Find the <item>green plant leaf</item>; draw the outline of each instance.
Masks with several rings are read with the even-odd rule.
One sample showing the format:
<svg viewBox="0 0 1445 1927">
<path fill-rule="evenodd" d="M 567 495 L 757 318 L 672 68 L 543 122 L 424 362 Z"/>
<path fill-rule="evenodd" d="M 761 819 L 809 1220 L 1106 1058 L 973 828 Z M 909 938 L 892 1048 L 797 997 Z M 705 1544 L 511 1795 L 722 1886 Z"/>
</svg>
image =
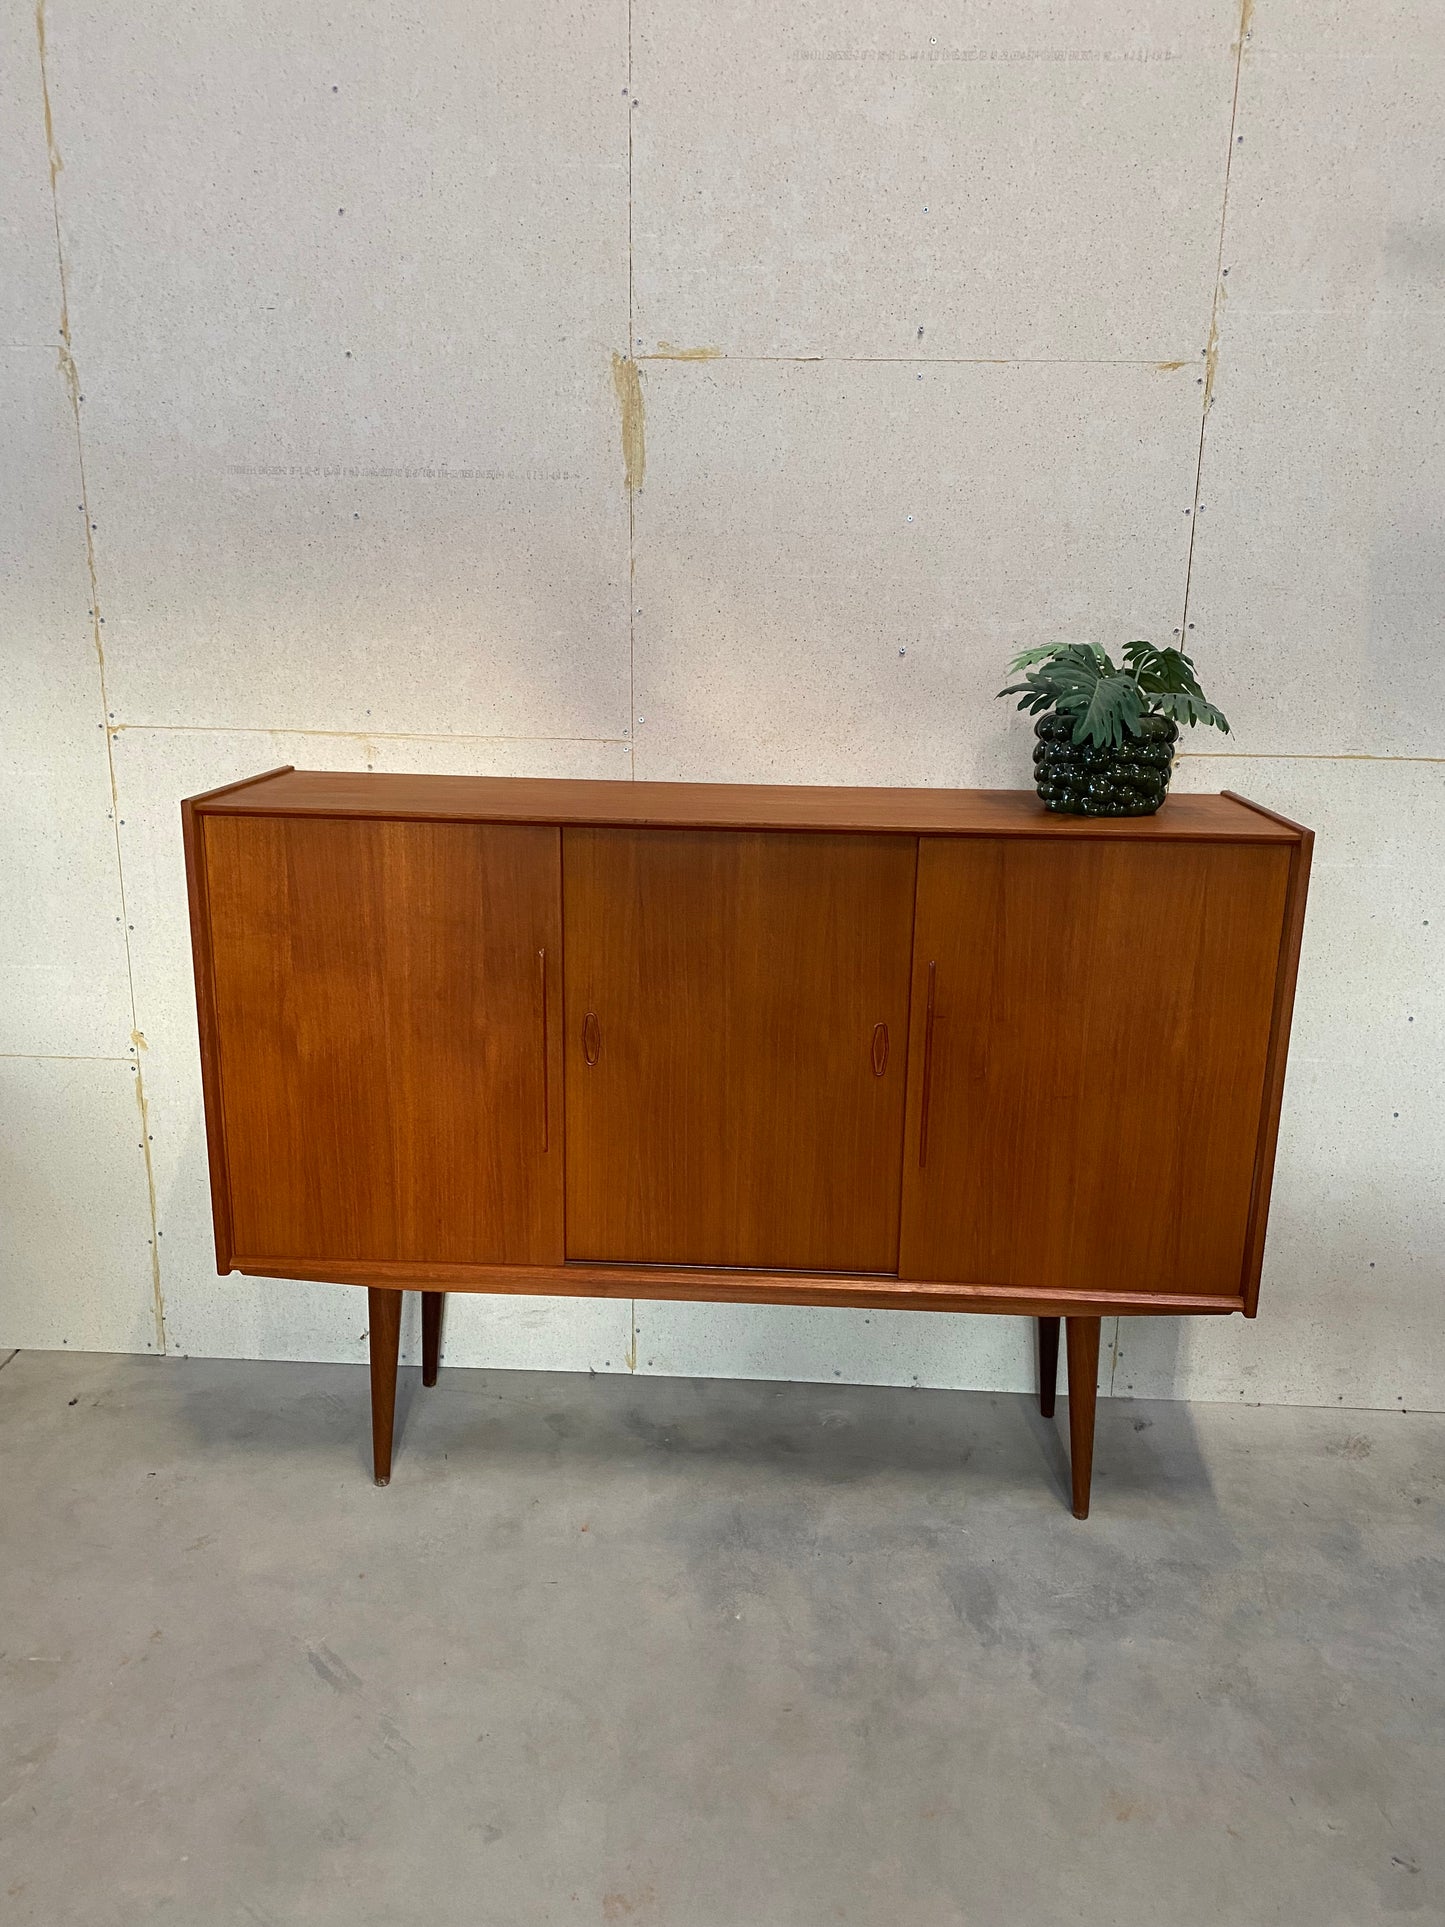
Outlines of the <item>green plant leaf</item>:
<svg viewBox="0 0 1445 1927">
<path fill-rule="evenodd" d="M 1023 682 L 1001 691 L 1000 695 L 1025 693 L 1029 699 L 1038 699 L 1038 706 L 1045 706 L 1056 701 L 1067 691 L 1076 687 L 1081 679 L 1090 688 L 1099 673 L 1099 654 L 1091 645 L 1066 645 L 1052 648 L 1042 664 L 1028 670 Z"/>
<path fill-rule="evenodd" d="M 1033 714 L 1053 707 L 1055 700 L 1053 693 L 1048 690 L 1029 689 L 1027 685 L 1016 685 L 1011 688 L 997 692 L 1000 697 L 1024 692 L 1016 706 L 1020 711 L 1028 710 Z"/>
<path fill-rule="evenodd" d="M 1158 713 L 1165 714 L 1178 723 L 1192 728 L 1198 725 L 1213 726 L 1229 734 L 1229 725 L 1222 712 L 1193 691 L 1161 692 L 1151 697 L 1151 707 Z"/>
<path fill-rule="evenodd" d="M 1119 746 L 1127 735 L 1137 735 L 1144 708 L 1134 679 L 1125 673 L 1116 672 L 1111 675 L 1098 677 L 1089 693 L 1087 703 L 1077 710 L 1073 739 L 1077 743 L 1088 737 L 1098 746 Z"/>
<path fill-rule="evenodd" d="M 1046 661 L 1058 653 L 1060 644 L 1048 644 L 1029 648 L 1021 652 L 1009 661 L 1010 672 L 1020 672 L 1032 666 Z"/>
<path fill-rule="evenodd" d="M 1051 694 L 1056 711 L 1073 721 L 1074 741 L 1092 740 L 1097 746 L 1118 745 L 1126 734 L 1135 734 L 1145 709 L 1134 677 L 1115 668 L 1103 652 L 1085 644 L 1064 649 L 1027 679 L 1031 688 Z"/>
<path fill-rule="evenodd" d="M 1186 692 L 1202 698 L 1203 693 L 1195 676 L 1192 660 L 1181 651 L 1172 648 L 1158 649 L 1145 641 L 1130 642 L 1124 652 L 1124 659 L 1142 689 L 1152 693 L 1171 693 Z"/>
<path fill-rule="evenodd" d="M 1119 668 L 1099 644 L 1083 643 L 1042 646 L 1022 651 L 1009 666 L 1024 679 L 998 692 L 1000 697 L 1016 696 L 1018 710 L 1036 714 L 1051 709 L 1071 722 L 1074 742 L 1089 740 L 1099 747 L 1119 747 L 1128 736 L 1137 736 L 1144 715 L 1162 714 L 1187 727 L 1213 726 L 1228 734 L 1229 726 L 1222 713 L 1205 699 L 1190 656 L 1174 647 L 1158 648 L 1142 638 L 1125 644 Z"/>
</svg>

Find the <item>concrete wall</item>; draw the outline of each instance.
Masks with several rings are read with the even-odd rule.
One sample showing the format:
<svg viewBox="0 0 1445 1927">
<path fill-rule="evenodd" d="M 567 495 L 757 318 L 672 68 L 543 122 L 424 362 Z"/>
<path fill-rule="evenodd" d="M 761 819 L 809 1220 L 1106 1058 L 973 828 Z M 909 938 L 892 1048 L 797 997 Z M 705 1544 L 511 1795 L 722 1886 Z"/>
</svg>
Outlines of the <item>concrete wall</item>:
<svg viewBox="0 0 1445 1927">
<path fill-rule="evenodd" d="M 1065 637 L 1186 636 L 1235 733 L 1191 742 L 1180 786 L 1240 789 L 1317 827 L 1316 868 L 1260 1321 L 1122 1322 L 1103 1369 L 1116 1392 L 1416 1407 L 1444 1399 L 1445 739 L 1438 682 L 1441 629 L 1445 15 L 1397 0 L 1057 0 L 836 0 L 528 0 L 213 1 L 203 8 L 77 0 L 14 3 L 0 25 L 4 429 L 0 865 L 0 1344 L 320 1358 L 360 1357 L 365 1302 L 345 1289 L 214 1278 L 177 799 L 268 765 L 872 783 L 1023 784 L 1028 724 L 991 699 L 1014 647 Z M 1031 1374 L 1023 1321 L 678 1306 L 454 1300 L 449 1355 L 467 1362 L 1021 1387 Z"/>
</svg>

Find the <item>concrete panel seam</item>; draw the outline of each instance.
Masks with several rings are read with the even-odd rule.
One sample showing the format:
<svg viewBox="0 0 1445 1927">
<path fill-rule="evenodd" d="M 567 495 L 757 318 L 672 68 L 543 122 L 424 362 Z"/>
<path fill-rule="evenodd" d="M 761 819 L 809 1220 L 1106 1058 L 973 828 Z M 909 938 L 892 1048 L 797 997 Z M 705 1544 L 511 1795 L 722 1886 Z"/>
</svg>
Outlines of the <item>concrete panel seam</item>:
<svg viewBox="0 0 1445 1927">
<path fill-rule="evenodd" d="M 38 60 L 51 189 L 61 303 L 58 367 L 67 389 L 75 428 L 77 468 L 91 604 L 90 614 L 97 665 L 103 724 L 108 715 L 108 693 L 95 546 L 86 480 L 80 408 L 84 399 L 73 354 L 68 311 L 68 282 L 59 211 L 58 178 L 64 167 L 55 131 L 47 71 L 45 16 L 46 0 L 37 0 L 35 15 Z M 132 1027 L 131 1037 L 137 1106 L 140 1116 L 150 1231 L 152 1297 L 157 1352 L 166 1352 L 165 1311 L 159 1255 L 156 1182 L 141 1057 L 144 1041 L 137 1026 L 134 972 L 119 829 L 121 825 L 112 733 L 105 729 L 104 737 L 111 797 L 111 812 Z"/>
<path fill-rule="evenodd" d="M 110 1063 L 133 1065 L 132 1057 L 107 1054 L 79 1054 L 20 1052 L 0 1052 L 0 1061 Z"/>
<path fill-rule="evenodd" d="M 68 352 L 70 338 L 68 311 L 68 288 L 66 268 L 60 233 L 57 180 L 63 164 L 55 137 L 46 63 L 45 0 L 37 0 L 35 14 L 38 60 L 49 176 L 52 200 L 52 214 L 55 231 L 61 301 L 59 334 Z"/>
<path fill-rule="evenodd" d="M 633 229 L 634 177 L 633 0 L 627 0 L 627 315 L 626 344 L 629 358 L 634 354 L 635 297 Z M 635 639 L 636 599 L 635 488 L 629 480 L 628 497 L 628 622 L 629 656 L 628 736 L 635 742 L 637 725 L 636 714 Z M 636 394 L 638 453 L 637 487 L 641 486 L 641 468 L 644 457 L 641 390 L 635 360 L 632 365 Z M 636 1339 L 634 1314 L 631 1370 L 635 1368 Z M 632 780 L 636 780 L 637 766 L 634 752 L 631 767 Z M 626 406 L 624 401 L 624 442 L 626 446 Z M 614 381 L 617 359 L 614 355 Z"/>
<path fill-rule="evenodd" d="M 490 735 L 449 732 L 354 731 L 296 727 L 282 722 L 270 726 L 221 724 L 177 724 L 114 721 L 107 725 L 112 738 L 125 733 L 184 733 L 234 735 L 240 734 L 279 735 L 361 743 L 390 742 L 547 744 L 560 743 L 584 743 L 600 745 L 623 745 L 627 738 L 601 735 L 531 735 L 500 733 Z"/>
<path fill-rule="evenodd" d="M 664 342 L 656 352 L 636 352 L 631 359 L 636 363 L 669 362 L 704 363 L 722 361 L 749 364 L 805 364 L 939 366 L 1006 366 L 1135 367 L 1173 373 L 1191 364 L 1187 360 L 1149 357 L 1118 358 L 1073 356 L 1052 357 L 999 355 L 957 356 L 917 355 L 854 355 L 822 353 L 768 354 L 739 354 L 717 348 L 676 349 Z"/>
<path fill-rule="evenodd" d="M 1188 631 L 1188 612 L 1194 555 L 1201 505 L 1202 471 L 1207 419 L 1212 404 L 1219 358 L 1221 319 L 1225 296 L 1225 278 L 1228 271 L 1224 264 L 1229 191 L 1235 147 L 1242 137 L 1236 133 L 1244 52 L 1251 35 L 1254 0 L 1240 0 L 1239 24 L 1234 48 L 1235 62 L 1226 158 L 1222 188 L 1215 278 L 1201 380 L 1203 390 L 1195 482 L 1190 515 L 1191 524 L 1179 631 L 1182 646 Z"/>
<path fill-rule="evenodd" d="M 1368 761 L 1395 764 L 1445 764 L 1445 756 L 1407 755 L 1361 752 L 1284 752 L 1268 751 L 1248 752 L 1227 750 L 1223 751 L 1180 751 L 1176 760 L 1231 760 L 1338 762 Z"/>
</svg>

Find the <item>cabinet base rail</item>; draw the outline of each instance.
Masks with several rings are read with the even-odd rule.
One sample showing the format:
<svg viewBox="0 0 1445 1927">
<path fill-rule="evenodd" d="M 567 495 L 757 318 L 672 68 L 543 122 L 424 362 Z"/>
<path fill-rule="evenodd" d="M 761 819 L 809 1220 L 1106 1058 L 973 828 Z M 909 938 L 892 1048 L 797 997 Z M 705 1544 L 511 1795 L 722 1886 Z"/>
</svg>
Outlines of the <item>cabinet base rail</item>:
<svg viewBox="0 0 1445 1927">
<path fill-rule="evenodd" d="M 577 1261 L 541 1266 L 426 1263 L 412 1260 L 359 1261 L 236 1255 L 221 1269 L 246 1275 L 447 1294 L 459 1292 L 730 1303 L 787 1304 L 822 1307 L 980 1312 L 1026 1316 L 1211 1315 L 1253 1312 L 1243 1294 L 1182 1294 L 1136 1290 L 1052 1291 L 902 1278 L 895 1274 L 756 1270 L 738 1267 L 631 1265 Z"/>
<path fill-rule="evenodd" d="M 1101 1317 L 1069 1315 L 1062 1320 L 1066 1329 L 1066 1356 L 1073 1516 L 1081 1521 L 1089 1516 L 1101 1324 Z M 399 1288 L 368 1286 L 370 1377 L 374 1480 L 382 1488 L 390 1483 L 393 1456 L 399 1344 L 403 1293 Z M 1060 1317 L 1042 1316 L 1038 1318 L 1039 1408 L 1045 1418 L 1054 1416 Z M 423 1347 L 422 1386 L 435 1387 L 438 1377 L 445 1292 L 422 1292 Z"/>
</svg>

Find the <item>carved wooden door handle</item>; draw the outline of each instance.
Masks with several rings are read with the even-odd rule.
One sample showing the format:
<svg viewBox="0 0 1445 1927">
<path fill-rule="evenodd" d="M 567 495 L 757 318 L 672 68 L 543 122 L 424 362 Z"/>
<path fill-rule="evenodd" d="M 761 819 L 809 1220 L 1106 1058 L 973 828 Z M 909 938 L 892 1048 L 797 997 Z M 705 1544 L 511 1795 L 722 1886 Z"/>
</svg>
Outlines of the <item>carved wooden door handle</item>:
<svg viewBox="0 0 1445 1927">
<path fill-rule="evenodd" d="M 589 1068 L 597 1063 L 600 1052 L 600 1026 L 595 1013 L 589 1010 L 584 1017 L 582 1028 L 582 1042 L 585 1061 Z"/>
<path fill-rule="evenodd" d="M 889 1035 L 886 1023 L 878 1022 L 873 1029 L 871 1055 L 872 1066 L 875 1077 L 881 1078 L 885 1073 L 888 1059 L 889 1043 Z"/>
</svg>

